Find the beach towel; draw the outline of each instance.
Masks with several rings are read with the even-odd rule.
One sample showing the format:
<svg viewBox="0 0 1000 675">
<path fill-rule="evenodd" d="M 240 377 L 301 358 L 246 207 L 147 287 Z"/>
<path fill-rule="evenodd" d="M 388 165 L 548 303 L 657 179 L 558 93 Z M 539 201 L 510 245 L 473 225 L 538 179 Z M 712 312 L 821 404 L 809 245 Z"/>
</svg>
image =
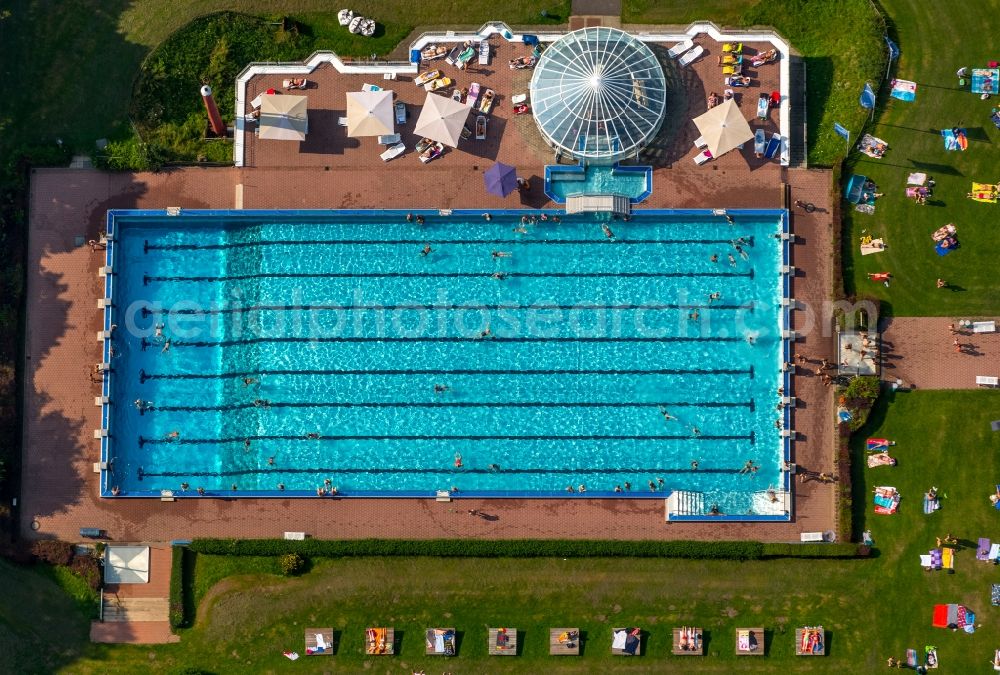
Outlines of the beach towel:
<svg viewBox="0 0 1000 675">
<path fill-rule="evenodd" d="M 913 81 L 898 79 L 892 80 L 891 96 L 902 101 L 911 102 L 915 100 L 915 95 L 917 84 Z"/>
<path fill-rule="evenodd" d="M 748 630 L 740 630 L 737 634 L 737 647 L 739 651 L 750 651 L 749 632 Z"/>
<path fill-rule="evenodd" d="M 931 514 L 940 508 L 940 503 L 936 498 L 930 499 L 925 493 L 923 503 L 923 510 L 924 514 Z"/>
<path fill-rule="evenodd" d="M 987 203 L 997 203 L 997 190 L 995 185 L 991 184 L 986 184 L 973 182 L 970 194 L 970 198 L 976 201 Z"/>
<path fill-rule="evenodd" d="M 871 452 L 878 450 L 887 449 L 896 443 L 883 438 L 868 438 L 866 442 L 868 451 Z"/>
<path fill-rule="evenodd" d="M 1000 584 L 991 584 L 991 604 L 994 606 L 1000 606 Z"/>
<path fill-rule="evenodd" d="M 930 565 L 931 569 L 936 570 L 940 570 L 942 567 L 942 557 L 943 559 L 942 549 L 933 549 L 929 552 L 930 556 Z"/>
<path fill-rule="evenodd" d="M 640 638 L 635 635 L 629 634 L 626 639 L 625 647 L 623 651 L 627 654 L 631 655 L 635 655 L 639 646 L 640 642 Z"/>
<path fill-rule="evenodd" d="M 924 646 L 925 656 L 925 663 L 927 668 L 932 669 L 938 668 L 938 659 L 936 650 L 936 646 Z"/>
<path fill-rule="evenodd" d="M 996 561 L 1000 556 L 1000 543 L 993 543 L 990 547 L 989 553 L 987 559 L 991 561 Z"/>
<path fill-rule="evenodd" d="M 883 515 L 893 514 L 896 512 L 900 498 L 895 487 L 881 486 L 875 489 L 874 500 L 876 514 Z"/>
<path fill-rule="evenodd" d="M 919 555 L 920 563 L 921 567 L 928 570 L 931 570 L 933 565 L 932 558 L 930 554 L 924 555 Z"/>
<path fill-rule="evenodd" d="M 885 248 L 884 240 L 880 238 L 871 240 L 868 244 L 861 244 L 860 249 L 862 255 L 869 255 L 882 252 Z"/>
<path fill-rule="evenodd" d="M 292 651 L 293 652 L 285 651 L 283 652 L 282 652 L 284 656 L 290 660 L 294 661 L 298 659 L 300 655 L 296 652 Z"/>
<path fill-rule="evenodd" d="M 946 547 L 942 549 L 942 568 L 948 570 L 954 570 L 954 551 L 950 548 Z"/>
<path fill-rule="evenodd" d="M 947 240 L 943 240 L 937 243 L 935 247 L 935 251 L 938 256 L 945 256 L 960 246 L 958 240 L 951 237 L 951 241 Z"/>
<path fill-rule="evenodd" d="M 908 175 L 907 181 L 907 185 L 922 186 L 927 182 L 927 177 L 926 173 L 922 172 L 915 172 Z"/>
<path fill-rule="evenodd" d="M 916 669 L 919 664 L 917 656 L 917 653 L 915 649 L 906 649 L 906 662 L 907 666 L 911 668 Z"/>
<path fill-rule="evenodd" d="M 1000 69 L 994 68 L 978 68 L 972 70 L 971 81 L 971 89 L 972 93 L 983 94 L 998 94 L 998 84 L 1000 84 Z"/>
<path fill-rule="evenodd" d="M 626 643 L 627 635 L 626 631 L 622 630 L 623 631 L 616 631 L 613 635 L 612 649 L 617 649 L 619 650 L 624 649 Z"/>
<path fill-rule="evenodd" d="M 858 148 L 863 154 L 873 158 L 881 158 L 888 148 L 888 143 L 880 138 L 875 137 L 870 134 L 865 134 L 859 143 Z"/>
<path fill-rule="evenodd" d="M 978 538 L 976 558 L 983 561 L 988 560 L 989 551 L 991 547 L 991 541 L 987 538 Z"/>
<path fill-rule="evenodd" d="M 968 143 L 965 128 L 959 128 L 957 137 L 953 129 L 945 129 L 941 130 L 941 134 L 944 140 L 945 149 L 949 151 L 962 151 L 966 150 Z"/>
<path fill-rule="evenodd" d="M 867 461 L 869 468 L 874 468 L 880 466 L 895 466 L 896 460 L 890 456 L 887 452 L 883 452 L 875 454 L 869 455 L 868 454 Z"/>
<path fill-rule="evenodd" d="M 906 188 L 906 194 L 907 198 L 915 199 L 921 197 L 921 196 L 926 197 L 930 196 L 930 192 L 929 188 L 921 186 L 912 186 Z"/>
<path fill-rule="evenodd" d="M 875 211 L 875 205 L 872 203 L 862 203 L 856 205 L 854 210 L 857 212 L 862 213 L 869 215 L 873 215 Z"/>
</svg>

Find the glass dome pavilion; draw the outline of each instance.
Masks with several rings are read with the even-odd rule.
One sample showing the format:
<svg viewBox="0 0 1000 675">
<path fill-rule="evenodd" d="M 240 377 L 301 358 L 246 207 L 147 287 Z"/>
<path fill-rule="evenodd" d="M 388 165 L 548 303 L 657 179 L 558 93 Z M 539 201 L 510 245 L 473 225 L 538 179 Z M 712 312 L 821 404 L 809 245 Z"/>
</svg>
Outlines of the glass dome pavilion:
<svg viewBox="0 0 1000 675">
<path fill-rule="evenodd" d="M 650 48 L 638 39 L 620 30 L 606 27 L 590 27 L 571 32 L 554 42 L 543 52 L 531 78 L 530 91 L 534 119 L 543 136 L 552 147 L 587 163 L 608 164 L 636 155 L 658 131 L 665 114 L 666 86 L 663 70 Z"/>
</svg>

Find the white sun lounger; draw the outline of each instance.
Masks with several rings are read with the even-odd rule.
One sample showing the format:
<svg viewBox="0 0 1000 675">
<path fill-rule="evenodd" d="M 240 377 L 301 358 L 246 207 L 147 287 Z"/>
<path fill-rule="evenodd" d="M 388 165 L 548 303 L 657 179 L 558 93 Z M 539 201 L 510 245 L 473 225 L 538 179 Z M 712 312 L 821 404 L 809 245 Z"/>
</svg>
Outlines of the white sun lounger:
<svg viewBox="0 0 1000 675">
<path fill-rule="evenodd" d="M 385 162 L 387 162 L 402 154 L 405 150 L 405 143 L 399 143 L 389 148 L 380 155 L 381 159 Z"/>
<path fill-rule="evenodd" d="M 986 387 L 996 387 L 1000 386 L 1000 377 L 994 376 L 976 376 L 976 385 Z"/>
<path fill-rule="evenodd" d="M 682 66 L 687 66 L 700 57 L 704 53 L 704 49 L 700 44 L 693 49 L 686 53 L 680 58 L 679 63 Z"/>
<path fill-rule="evenodd" d="M 676 58 L 693 47 L 693 40 L 687 39 L 676 44 L 668 51 L 668 55 L 672 58 Z"/>
<path fill-rule="evenodd" d="M 711 153 L 707 149 L 694 158 L 694 162 L 698 165 L 702 165 L 712 159 Z"/>
<path fill-rule="evenodd" d="M 973 333 L 992 333 L 996 332 L 996 321 L 980 321 L 978 322 L 973 322 L 972 325 Z"/>
<path fill-rule="evenodd" d="M 695 147 L 702 149 L 707 148 L 707 142 L 704 138 L 704 136 L 699 136 L 694 142 Z"/>
</svg>

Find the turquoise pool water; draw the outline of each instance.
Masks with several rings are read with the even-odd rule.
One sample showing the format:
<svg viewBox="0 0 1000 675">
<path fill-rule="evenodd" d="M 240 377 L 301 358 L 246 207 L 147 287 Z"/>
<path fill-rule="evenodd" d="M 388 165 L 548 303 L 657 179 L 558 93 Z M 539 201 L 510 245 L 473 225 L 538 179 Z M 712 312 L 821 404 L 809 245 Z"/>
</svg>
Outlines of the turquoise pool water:
<svg viewBox="0 0 1000 675">
<path fill-rule="evenodd" d="M 564 203 L 566 197 L 579 194 L 618 194 L 634 199 L 644 199 L 651 188 L 647 172 L 640 167 L 632 167 L 624 170 L 609 166 L 590 166 L 582 173 L 559 171 L 564 167 L 551 167 L 551 180 L 546 183 L 546 192 L 558 203 Z"/>
<path fill-rule="evenodd" d="M 627 482 L 633 495 L 675 489 L 700 490 L 729 513 L 745 512 L 748 492 L 779 484 L 780 438 L 775 426 L 780 357 L 780 219 L 776 216 L 737 216 L 732 226 L 718 216 L 635 216 L 629 223 L 582 216 L 520 226 L 520 213 L 482 218 L 428 215 L 426 225 L 406 222 L 402 215 L 351 215 L 289 219 L 135 217 L 119 219 L 115 245 L 115 321 L 111 421 L 113 468 L 109 479 L 124 495 L 203 487 L 208 493 L 265 494 L 311 494 L 328 479 L 344 495 L 421 494 L 457 487 L 462 493 L 551 495 L 584 485 L 588 493 L 610 493 Z M 755 474 L 739 473 L 747 459 L 761 467 Z M 742 237 L 745 260 L 731 242 Z"/>
</svg>

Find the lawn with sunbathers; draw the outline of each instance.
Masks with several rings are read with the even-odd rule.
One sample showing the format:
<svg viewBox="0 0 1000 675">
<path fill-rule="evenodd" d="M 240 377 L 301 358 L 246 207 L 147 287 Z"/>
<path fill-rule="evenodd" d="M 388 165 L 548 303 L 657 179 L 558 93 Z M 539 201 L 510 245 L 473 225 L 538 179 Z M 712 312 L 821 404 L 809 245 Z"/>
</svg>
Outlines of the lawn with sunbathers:
<svg viewBox="0 0 1000 675">
<path fill-rule="evenodd" d="M 1000 103 L 996 95 L 985 101 L 970 91 L 969 81 L 961 88 L 956 73 L 961 68 L 984 67 L 1000 55 L 1000 13 L 982 11 L 982 3 L 960 0 L 944 6 L 912 0 L 884 0 L 883 5 L 893 20 L 902 54 L 892 76 L 917 82 L 915 101 L 908 102 L 888 97 L 889 85 L 883 86 L 879 102 L 885 109 L 876 113 L 876 124 L 864 130 L 888 142 L 889 148 L 879 160 L 855 152 L 848 163 L 844 181 L 854 172 L 871 178 L 883 196 L 876 200 L 873 215 L 856 212 L 845 203 L 844 273 L 846 292 L 881 297 L 884 310 L 899 316 L 940 316 L 969 317 L 1000 314 L 1000 279 L 995 271 L 1000 244 L 1000 204 L 980 202 L 967 198 L 973 183 L 1000 183 L 1000 131 L 990 119 L 991 110 Z M 936 183 L 923 206 L 905 195 L 908 175 L 923 172 Z M 932 234 L 953 222 L 959 247 L 943 256 L 937 254 Z M 966 151 L 947 151 L 941 129 L 964 128 L 968 142 Z M 884 252 L 860 256 L 861 237 L 882 238 L 887 246 Z M 868 279 L 868 273 L 890 272 L 889 286 Z M 970 17 L 975 17 L 975 29 L 970 32 Z M 947 283 L 938 289 L 937 279 Z"/>
<path fill-rule="evenodd" d="M 1000 392 L 905 392 L 881 401 L 855 443 L 857 530 L 871 530 L 877 555 L 868 561 L 782 560 L 745 562 L 630 559 L 484 559 L 386 558 L 315 560 L 313 569 L 297 580 L 279 577 L 275 559 L 199 556 L 193 589 L 198 601 L 198 619 L 179 644 L 149 647 L 97 647 L 86 644 L 74 628 L 64 646 L 69 672 L 126 672 L 140 668 L 167 672 L 187 666 L 214 672 L 279 670 L 292 667 L 281 652 L 296 651 L 302 656 L 294 668 L 335 672 L 422 670 L 429 672 L 653 672 L 697 666 L 697 672 L 874 672 L 883 668 L 888 657 L 902 658 L 908 648 L 938 647 L 942 672 L 981 672 L 1000 642 L 1000 609 L 990 606 L 990 583 L 1000 581 L 1000 567 L 976 560 L 975 543 L 982 536 L 1000 542 L 1000 512 L 988 500 L 1000 478 L 1000 434 L 990 431 L 989 421 L 1000 416 Z M 973 635 L 931 627 L 934 604 L 960 602 L 975 612 L 981 625 Z M 694 625 L 707 631 L 706 657 L 670 656 L 672 627 Z M 954 573 L 923 571 L 918 558 L 948 534 L 959 540 Z M 424 657 L 423 630 L 430 627 L 456 627 L 459 633 L 457 658 Z M 827 629 L 827 657 L 794 656 L 794 628 L 816 623 Z M 585 637 L 580 657 L 548 657 L 549 627 L 578 627 Z M 364 657 L 364 629 L 386 625 L 396 628 L 399 656 Z M 517 657 L 488 657 L 487 639 L 489 627 L 517 628 L 520 650 Z M 642 657 L 611 656 L 612 628 L 628 626 L 643 629 Z M 332 656 L 304 656 L 304 628 L 333 627 L 338 647 Z M 734 656 L 737 627 L 765 626 L 765 657 Z M 889 451 L 899 462 L 895 467 L 863 468 L 866 436 L 896 441 Z M 902 496 L 897 514 L 875 516 L 871 490 L 882 485 L 896 487 Z M 923 514 L 922 493 L 936 486 L 942 508 L 929 515 Z M 34 658 L 41 664 L 49 634 L 26 631 L 38 646 Z M 10 617 L 17 598 L 0 597 L 0 616 Z"/>
</svg>

